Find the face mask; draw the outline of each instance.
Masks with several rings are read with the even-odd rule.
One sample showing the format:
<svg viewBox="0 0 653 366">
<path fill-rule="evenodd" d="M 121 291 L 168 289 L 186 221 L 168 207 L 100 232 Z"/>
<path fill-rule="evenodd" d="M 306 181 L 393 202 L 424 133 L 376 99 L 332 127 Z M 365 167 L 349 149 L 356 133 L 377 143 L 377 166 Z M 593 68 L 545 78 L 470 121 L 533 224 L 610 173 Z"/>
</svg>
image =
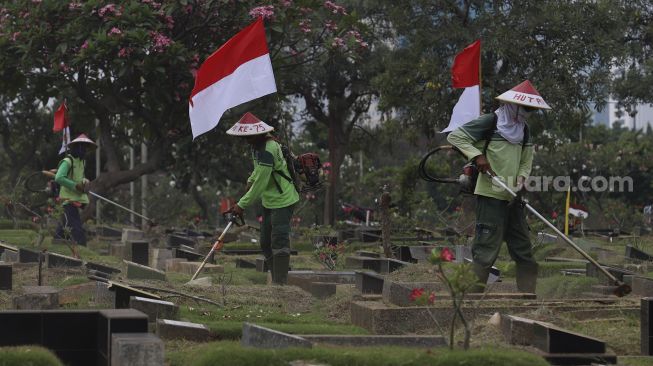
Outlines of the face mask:
<svg viewBox="0 0 653 366">
<path fill-rule="evenodd" d="M 76 143 L 71 146 L 71 150 L 70 152 L 72 156 L 81 159 L 83 159 L 85 155 L 85 148 L 82 144 Z"/>
<path fill-rule="evenodd" d="M 524 121 L 528 119 L 532 114 L 533 111 L 532 110 L 528 110 L 525 108 L 521 106 L 519 107 L 518 108 L 518 114 L 517 119 L 520 121 Z"/>
</svg>

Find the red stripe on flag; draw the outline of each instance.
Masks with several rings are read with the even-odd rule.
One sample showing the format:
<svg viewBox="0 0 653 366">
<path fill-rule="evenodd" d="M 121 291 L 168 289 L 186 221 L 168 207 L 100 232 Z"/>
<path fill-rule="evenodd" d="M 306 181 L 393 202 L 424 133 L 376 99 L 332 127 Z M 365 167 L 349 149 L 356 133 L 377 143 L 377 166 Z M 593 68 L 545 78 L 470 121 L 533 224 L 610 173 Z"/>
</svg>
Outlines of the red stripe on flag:
<svg viewBox="0 0 653 366">
<path fill-rule="evenodd" d="M 266 41 L 263 19 L 259 19 L 242 30 L 224 44 L 204 61 L 197 73 L 195 84 L 190 97 L 192 103 L 193 96 L 234 72 L 242 64 L 269 53 Z"/>
<path fill-rule="evenodd" d="M 480 84 L 480 52 L 481 44 L 480 40 L 478 40 L 466 47 L 463 51 L 456 55 L 452 68 L 452 82 L 454 88 L 464 88 Z"/>
<path fill-rule="evenodd" d="M 53 132 L 57 132 L 61 131 L 66 127 L 68 126 L 68 122 L 66 114 L 67 108 L 65 102 L 60 105 L 60 106 L 55 112 L 54 117 L 54 121 Z"/>
</svg>

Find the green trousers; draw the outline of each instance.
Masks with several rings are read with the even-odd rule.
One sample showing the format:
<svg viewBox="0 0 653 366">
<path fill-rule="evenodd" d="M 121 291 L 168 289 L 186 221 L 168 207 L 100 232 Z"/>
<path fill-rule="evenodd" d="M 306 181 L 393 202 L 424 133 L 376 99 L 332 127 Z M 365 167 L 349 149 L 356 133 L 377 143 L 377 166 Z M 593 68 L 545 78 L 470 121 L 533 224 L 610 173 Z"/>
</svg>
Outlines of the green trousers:
<svg viewBox="0 0 653 366">
<path fill-rule="evenodd" d="M 263 220 L 261 224 L 260 245 L 268 265 L 272 272 L 272 279 L 275 284 L 283 284 L 287 283 L 287 276 L 290 258 L 290 223 L 293 213 L 294 204 L 288 207 L 273 209 L 263 208 Z"/>
<path fill-rule="evenodd" d="M 485 284 L 489 275 L 489 270 L 498 257 L 502 242 L 506 242 L 509 254 L 516 264 L 517 286 L 520 292 L 534 293 L 538 266 L 532 254 L 532 247 L 529 234 L 529 228 L 525 217 L 524 206 L 517 202 L 510 202 L 483 196 L 477 196 L 476 219 L 476 233 L 472 248 L 472 254 L 475 272 L 479 278 L 479 282 Z"/>
</svg>

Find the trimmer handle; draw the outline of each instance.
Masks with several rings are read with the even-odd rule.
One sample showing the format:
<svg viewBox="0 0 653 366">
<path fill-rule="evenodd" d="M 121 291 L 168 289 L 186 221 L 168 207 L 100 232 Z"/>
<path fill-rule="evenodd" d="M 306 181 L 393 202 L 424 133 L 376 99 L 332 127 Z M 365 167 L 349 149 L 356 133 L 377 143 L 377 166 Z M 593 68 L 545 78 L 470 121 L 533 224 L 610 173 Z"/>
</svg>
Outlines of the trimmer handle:
<svg viewBox="0 0 653 366">
<path fill-rule="evenodd" d="M 225 221 L 234 223 L 234 224 L 238 226 L 242 226 L 245 225 L 244 219 L 242 215 L 237 215 L 230 211 L 226 211 L 228 212 L 223 213 L 223 218 L 224 216 Z"/>
</svg>

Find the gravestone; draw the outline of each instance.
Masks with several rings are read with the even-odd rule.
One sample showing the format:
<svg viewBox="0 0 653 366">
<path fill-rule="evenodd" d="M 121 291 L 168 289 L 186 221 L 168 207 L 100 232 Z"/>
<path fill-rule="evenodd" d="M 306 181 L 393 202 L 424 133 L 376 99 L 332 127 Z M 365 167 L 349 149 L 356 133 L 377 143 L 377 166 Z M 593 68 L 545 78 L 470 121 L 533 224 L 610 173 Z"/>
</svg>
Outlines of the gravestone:
<svg viewBox="0 0 653 366">
<path fill-rule="evenodd" d="M 7 264 L 0 264 L 0 290 L 12 290 L 12 266 Z"/>
<path fill-rule="evenodd" d="M 537 348 L 548 353 L 585 353 L 600 354 L 605 353 L 606 349 L 605 342 L 600 340 L 573 332 L 545 323 L 535 322 L 533 325 L 533 345 Z"/>
<path fill-rule="evenodd" d="M 127 279 L 144 279 L 153 280 L 166 281 L 166 277 L 165 272 L 149 267 L 125 260 L 124 262 L 127 264 Z"/>
<path fill-rule="evenodd" d="M 245 347 L 266 348 L 272 348 L 276 349 L 281 348 L 297 347 L 306 348 L 311 348 L 312 346 L 311 342 L 301 337 L 277 331 L 254 324 L 245 322 L 242 329 L 241 346 Z"/>
<path fill-rule="evenodd" d="M 160 296 L 126 285 L 112 281 L 108 281 L 108 290 L 115 292 L 115 303 L 114 307 L 117 309 L 125 309 L 129 308 L 130 299 L 132 296 L 136 296 L 154 299 L 161 300 Z"/>
<path fill-rule="evenodd" d="M 381 253 L 368 251 L 363 250 L 359 250 L 355 252 L 356 257 L 357 256 L 375 258 L 379 258 L 381 257 Z"/>
<path fill-rule="evenodd" d="M 114 275 L 122 272 L 120 271 L 122 270 L 113 267 L 102 264 L 91 262 L 85 262 L 87 263 L 85 265 L 87 269 L 105 273 L 106 274 L 110 275 Z"/>
<path fill-rule="evenodd" d="M 194 239 L 192 238 L 176 235 L 169 235 L 167 239 L 167 246 L 173 248 L 179 247 L 180 245 L 184 245 L 192 247 L 195 247 L 196 243 Z"/>
<path fill-rule="evenodd" d="M 301 335 L 301 337 L 313 343 L 317 343 L 348 347 L 404 347 L 425 348 L 444 347 L 448 344 L 442 336 L 426 335 Z"/>
<path fill-rule="evenodd" d="M 47 268 L 73 267 L 80 267 L 84 264 L 81 260 L 71 257 L 55 253 L 49 252 L 46 255 Z"/>
<path fill-rule="evenodd" d="M 632 294 L 641 297 L 653 297 L 653 279 L 645 277 L 637 276 L 632 276 L 632 284 L 631 286 L 632 290 Z M 627 276 L 625 274 L 624 278 Z"/>
<path fill-rule="evenodd" d="M 144 266 L 149 266 L 149 242 L 145 241 L 129 241 L 125 243 L 125 259 L 130 261 L 136 263 L 140 264 Z"/>
<path fill-rule="evenodd" d="M 123 228 L 122 233 L 121 242 L 125 243 L 125 244 L 131 241 L 141 241 L 144 237 L 144 232 L 140 230 L 135 229 L 131 229 Z"/>
<path fill-rule="evenodd" d="M 500 328 L 503 335 L 507 342 L 514 345 L 532 345 L 534 341 L 534 325 L 537 321 L 530 319 L 514 316 L 502 314 L 500 317 Z"/>
<path fill-rule="evenodd" d="M 147 334 L 148 328 L 147 316 L 141 312 L 133 309 L 108 309 L 99 311 L 99 320 L 95 332 L 96 336 L 92 338 L 97 339 L 97 345 L 99 356 L 98 364 L 110 365 L 112 352 L 112 335 L 115 333 L 140 333 Z"/>
<path fill-rule="evenodd" d="M 269 264 L 270 263 L 263 258 L 257 258 L 256 261 L 256 271 L 259 272 L 266 272 L 270 271 Z"/>
<path fill-rule="evenodd" d="M 297 270 L 288 272 L 288 282 L 290 283 L 295 280 L 304 280 L 310 282 L 328 282 L 340 284 L 355 284 L 355 272 L 345 271 L 317 271 L 305 270 L 303 271 Z"/>
<path fill-rule="evenodd" d="M 428 261 L 429 258 L 432 250 L 436 248 L 438 248 L 438 246 L 410 246 L 409 248 L 411 257 L 414 259 L 419 263 Z"/>
<path fill-rule="evenodd" d="M 411 263 L 394 259 L 382 259 L 380 263 L 380 273 L 387 274 L 391 273 L 403 267 L 411 264 Z"/>
<path fill-rule="evenodd" d="M 392 251 L 395 257 L 400 260 L 402 261 L 409 262 L 416 262 L 417 260 L 418 259 L 412 257 L 411 250 L 412 246 L 400 245 L 396 245 L 392 247 Z"/>
<path fill-rule="evenodd" d="M 653 297 L 645 297 L 640 300 L 640 325 L 641 347 L 641 354 L 647 356 L 653 356 Z"/>
<path fill-rule="evenodd" d="M 23 286 L 23 291 L 24 293 L 13 298 L 13 308 L 19 310 L 40 310 L 57 309 L 59 306 L 59 294 L 60 290 L 50 286 Z"/>
<path fill-rule="evenodd" d="M 158 319 L 156 323 L 156 334 L 163 339 L 169 340 L 174 339 L 183 339 L 196 342 L 207 342 L 211 340 L 210 330 L 205 325 L 181 321 L 165 319 Z"/>
<path fill-rule="evenodd" d="M 375 258 L 356 256 L 348 256 L 345 261 L 345 265 L 347 268 L 358 269 L 363 269 L 372 270 L 376 272 L 381 272 L 381 264 L 382 258 Z"/>
<path fill-rule="evenodd" d="M 38 263 L 41 253 L 24 248 L 19 248 L 18 251 L 18 259 L 20 263 Z"/>
<path fill-rule="evenodd" d="M 458 263 L 462 263 L 464 259 L 471 259 L 472 257 L 471 247 L 470 246 L 462 245 L 456 245 L 455 248 L 455 258 L 454 262 Z"/>
<path fill-rule="evenodd" d="M 156 248 L 151 249 L 152 255 L 150 259 L 150 266 L 159 270 L 166 270 L 166 261 L 173 258 L 173 251 L 169 249 Z"/>
<path fill-rule="evenodd" d="M 0 261 L 5 262 L 14 262 L 18 261 L 18 248 L 5 244 L 0 241 Z"/>
<path fill-rule="evenodd" d="M 360 271 L 356 271 L 356 288 L 363 294 L 381 294 L 383 291 L 384 277 L 375 273 L 369 272 Z"/>
<path fill-rule="evenodd" d="M 120 229 L 113 228 L 106 226 L 101 226 L 96 229 L 96 231 L 99 236 L 113 238 L 121 238 L 122 234 L 122 230 Z"/>
<path fill-rule="evenodd" d="M 171 302 L 167 301 L 151 299 L 137 296 L 130 296 L 130 308 L 138 310 L 148 315 L 149 322 L 156 322 L 157 319 L 178 319 L 179 315 L 179 306 Z"/>
<path fill-rule="evenodd" d="M 124 259 L 126 254 L 126 245 L 122 243 L 112 243 L 110 244 L 109 253 L 110 255 L 115 257 L 122 258 Z"/>
<path fill-rule="evenodd" d="M 257 266 L 256 262 L 253 262 L 249 260 L 242 258 L 237 258 L 236 261 L 236 267 L 238 268 L 242 268 L 255 269 L 258 267 Z"/>
<path fill-rule="evenodd" d="M 644 261 L 653 261 L 653 256 L 641 250 L 636 248 L 631 245 L 627 245 L 625 249 L 625 257 L 631 259 L 639 260 Z"/>
<path fill-rule="evenodd" d="M 186 259 L 182 258 L 173 258 L 165 260 L 165 271 L 168 272 L 180 272 L 180 268 L 179 264 L 186 261 Z"/>
<path fill-rule="evenodd" d="M 96 270 L 88 269 L 87 272 L 88 278 L 94 280 L 98 281 L 102 279 L 104 280 L 108 280 L 112 278 L 110 274 Z"/>
<path fill-rule="evenodd" d="M 173 250 L 173 254 L 174 258 L 183 258 L 187 260 L 188 261 L 202 261 L 204 257 L 200 254 L 193 251 L 188 250 L 181 248 L 174 248 Z"/>
<path fill-rule="evenodd" d="M 165 362 L 163 341 L 155 335 L 148 333 L 113 333 L 111 336 L 111 366 L 164 366 Z"/>
</svg>

